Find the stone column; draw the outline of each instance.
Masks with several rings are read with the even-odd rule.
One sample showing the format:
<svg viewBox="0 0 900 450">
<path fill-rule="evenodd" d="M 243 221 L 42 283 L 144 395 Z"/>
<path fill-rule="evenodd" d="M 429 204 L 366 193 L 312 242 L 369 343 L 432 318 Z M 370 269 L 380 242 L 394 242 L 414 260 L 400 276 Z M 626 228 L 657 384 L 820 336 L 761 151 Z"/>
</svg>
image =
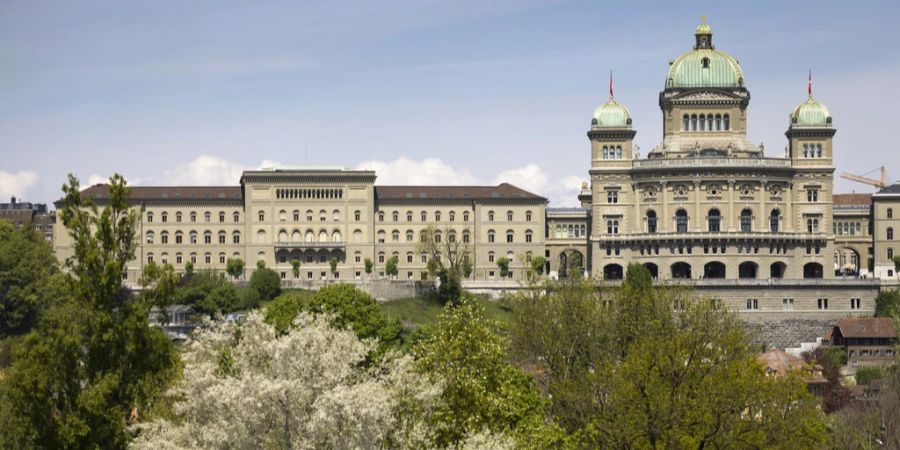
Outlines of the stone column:
<svg viewBox="0 0 900 450">
<path fill-rule="evenodd" d="M 694 209 L 695 213 L 698 217 L 702 217 L 702 213 L 700 209 L 700 181 L 695 179 L 694 184 L 694 195 L 695 199 L 694 204 Z M 692 228 L 696 231 L 702 231 L 701 224 L 702 221 L 698 220 L 694 220 L 694 225 Z"/>
<path fill-rule="evenodd" d="M 727 232 L 735 232 L 734 221 L 734 205 L 735 199 L 734 195 L 736 182 L 733 178 L 728 181 L 728 202 L 727 225 Z"/>
</svg>

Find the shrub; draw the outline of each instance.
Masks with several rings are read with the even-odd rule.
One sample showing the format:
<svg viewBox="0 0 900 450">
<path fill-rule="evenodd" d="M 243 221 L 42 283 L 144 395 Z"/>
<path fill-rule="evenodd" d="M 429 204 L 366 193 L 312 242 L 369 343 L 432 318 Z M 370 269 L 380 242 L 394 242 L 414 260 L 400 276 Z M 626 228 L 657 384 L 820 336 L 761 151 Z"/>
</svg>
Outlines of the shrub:
<svg viewBox="0 0 900 450">
<path fill-rule="evenodd" d="M 280 275 L 272 269 L 264 268 L 258 268 L 253 274 L 249 282 L 249 287 L 257 291 L 261 300 L 272 300 L 280 294 L 281 290 L 281 284 Z"/>
</svg>

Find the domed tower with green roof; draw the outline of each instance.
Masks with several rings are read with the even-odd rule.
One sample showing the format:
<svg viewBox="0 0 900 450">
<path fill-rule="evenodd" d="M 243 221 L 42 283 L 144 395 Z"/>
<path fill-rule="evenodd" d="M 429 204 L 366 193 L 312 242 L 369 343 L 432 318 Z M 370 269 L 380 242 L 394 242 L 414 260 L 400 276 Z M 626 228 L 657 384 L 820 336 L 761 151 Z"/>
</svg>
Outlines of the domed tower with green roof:
<svg viewBox="0 0 900 450">
<path fill-rule="evenodd" d="M 591 127 L 587 134 L 591 142 L 592 152 L 592 168 L 608 168 L 615 167 L 620 168 L 629 166 L 633 158 L 633 139 L 637 132 L 632 127 L 632 121 L 630 113 L 626 107 L 615 100 L 612 87 L 612 81 L 610 81 L 610 96 L 607 102 L 597 107 L 591 120 Z"/>
<path fill-rule="evenodd" d="M 764 155 L 761 146 L 754 145 L 747 138 L 747 122 L 746 111 L 751 96 L 745 86 L 744 74 L 737 60 L 727 53 L 717 49 L 713 43 L 713 31 L 704 20 L 695 30 L 693 48 L 670 62 L 663 89 L 659 97 L 659 104 L 663 114 L 663 142 L 648 154 L 649 158 L 714 157 L 760 157 Z"/>
<path fill-rule="evenodd" d="M 794 166 L 831 166 L 833 162 L 833 152 L 832 141 L 836 130 L 833 126 L 831 114 L 826 106 L 813 98 L 811 80 L 810 76 L 807 100 L 799 104 L 794 108 L 789 117 L 789 127 L 785 134 L 789 141 L 788 146 L 788 152 Z"/>
</svg>

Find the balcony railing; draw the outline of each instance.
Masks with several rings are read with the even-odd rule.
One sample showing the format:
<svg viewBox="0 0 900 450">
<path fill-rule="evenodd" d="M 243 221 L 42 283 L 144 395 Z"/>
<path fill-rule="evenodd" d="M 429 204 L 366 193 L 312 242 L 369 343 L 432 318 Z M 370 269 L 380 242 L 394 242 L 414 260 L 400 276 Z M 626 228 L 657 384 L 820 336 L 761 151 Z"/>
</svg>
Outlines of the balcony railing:
<svg viewBox="0 0 900 450">
<path fill-rule="evenodd" d="M 610 234 L 595 235 L 595 240 L 606 242 L 617 242 L 647 240 L 657 240 L 661 241 L 674 240 L 768 240 L 793 241 L 824 240 L 828 236 L 824 233 L 812 233 L 802 232 L 798 233 L 780 232 L 719 232 L 700 231 L 696 232 L 668 232 L 646 233 Z"/>
<path fill-rule="evenodd" d="M 346 242 L 342 241 L 312 242 L 287 242 L 280 241 L 273 243 L 276 249 L 290 248 L 293 249 L 303 249 L 307 248 L 312 249 L 323 249 L 342 248 L 346 246 Z"/>
<path fill-rule="evenodd" d="M 644 159 L 634 161 L 634 168 L 639 169 L 685 168 L 704 167 L 702 168 L 715 167 L 727 167 L 778 168 L 786 168 L 791 166 L 791 161 L 787 159 L 777 158 L 733 158 L 711 157 L 688 157 L 682 158 Z"/>
</svg>

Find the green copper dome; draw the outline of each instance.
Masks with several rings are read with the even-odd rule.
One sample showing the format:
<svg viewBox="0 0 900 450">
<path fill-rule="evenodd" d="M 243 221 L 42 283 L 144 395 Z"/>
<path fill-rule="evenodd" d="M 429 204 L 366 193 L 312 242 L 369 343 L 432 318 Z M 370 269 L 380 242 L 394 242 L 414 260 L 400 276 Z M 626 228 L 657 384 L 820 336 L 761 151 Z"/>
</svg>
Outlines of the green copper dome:
<svg viewBox="0 0 900 450">
<path fill-rule="evenodd" d="M 817 101 L 810 95 L 806 101 L 796 106 L 790 116 L 791 126 L 831 126 L 832 119 L 829 111 L 827 107 L 821 103 Z"/>
<path fill-rule="evenodd" d="M 611 98 L 610 100 L 597 108 L 594 113 L 591 128 L 622 128 L 631 126 L 631 118 L 628 109 Z"/>
<path fill-rule="evenodd" d="M 712 43 L 712 31 L 710 26 L 704 22 L 697 27 L 695 34 L 695 45 L 693 49 L 683 54 L 671 63 L 666 79 L 665 88 L 732 88 L 744 86 L 744 79 L 741 67 L 735 59 L 726 53 L 715 49 Z"/>
</svg>

